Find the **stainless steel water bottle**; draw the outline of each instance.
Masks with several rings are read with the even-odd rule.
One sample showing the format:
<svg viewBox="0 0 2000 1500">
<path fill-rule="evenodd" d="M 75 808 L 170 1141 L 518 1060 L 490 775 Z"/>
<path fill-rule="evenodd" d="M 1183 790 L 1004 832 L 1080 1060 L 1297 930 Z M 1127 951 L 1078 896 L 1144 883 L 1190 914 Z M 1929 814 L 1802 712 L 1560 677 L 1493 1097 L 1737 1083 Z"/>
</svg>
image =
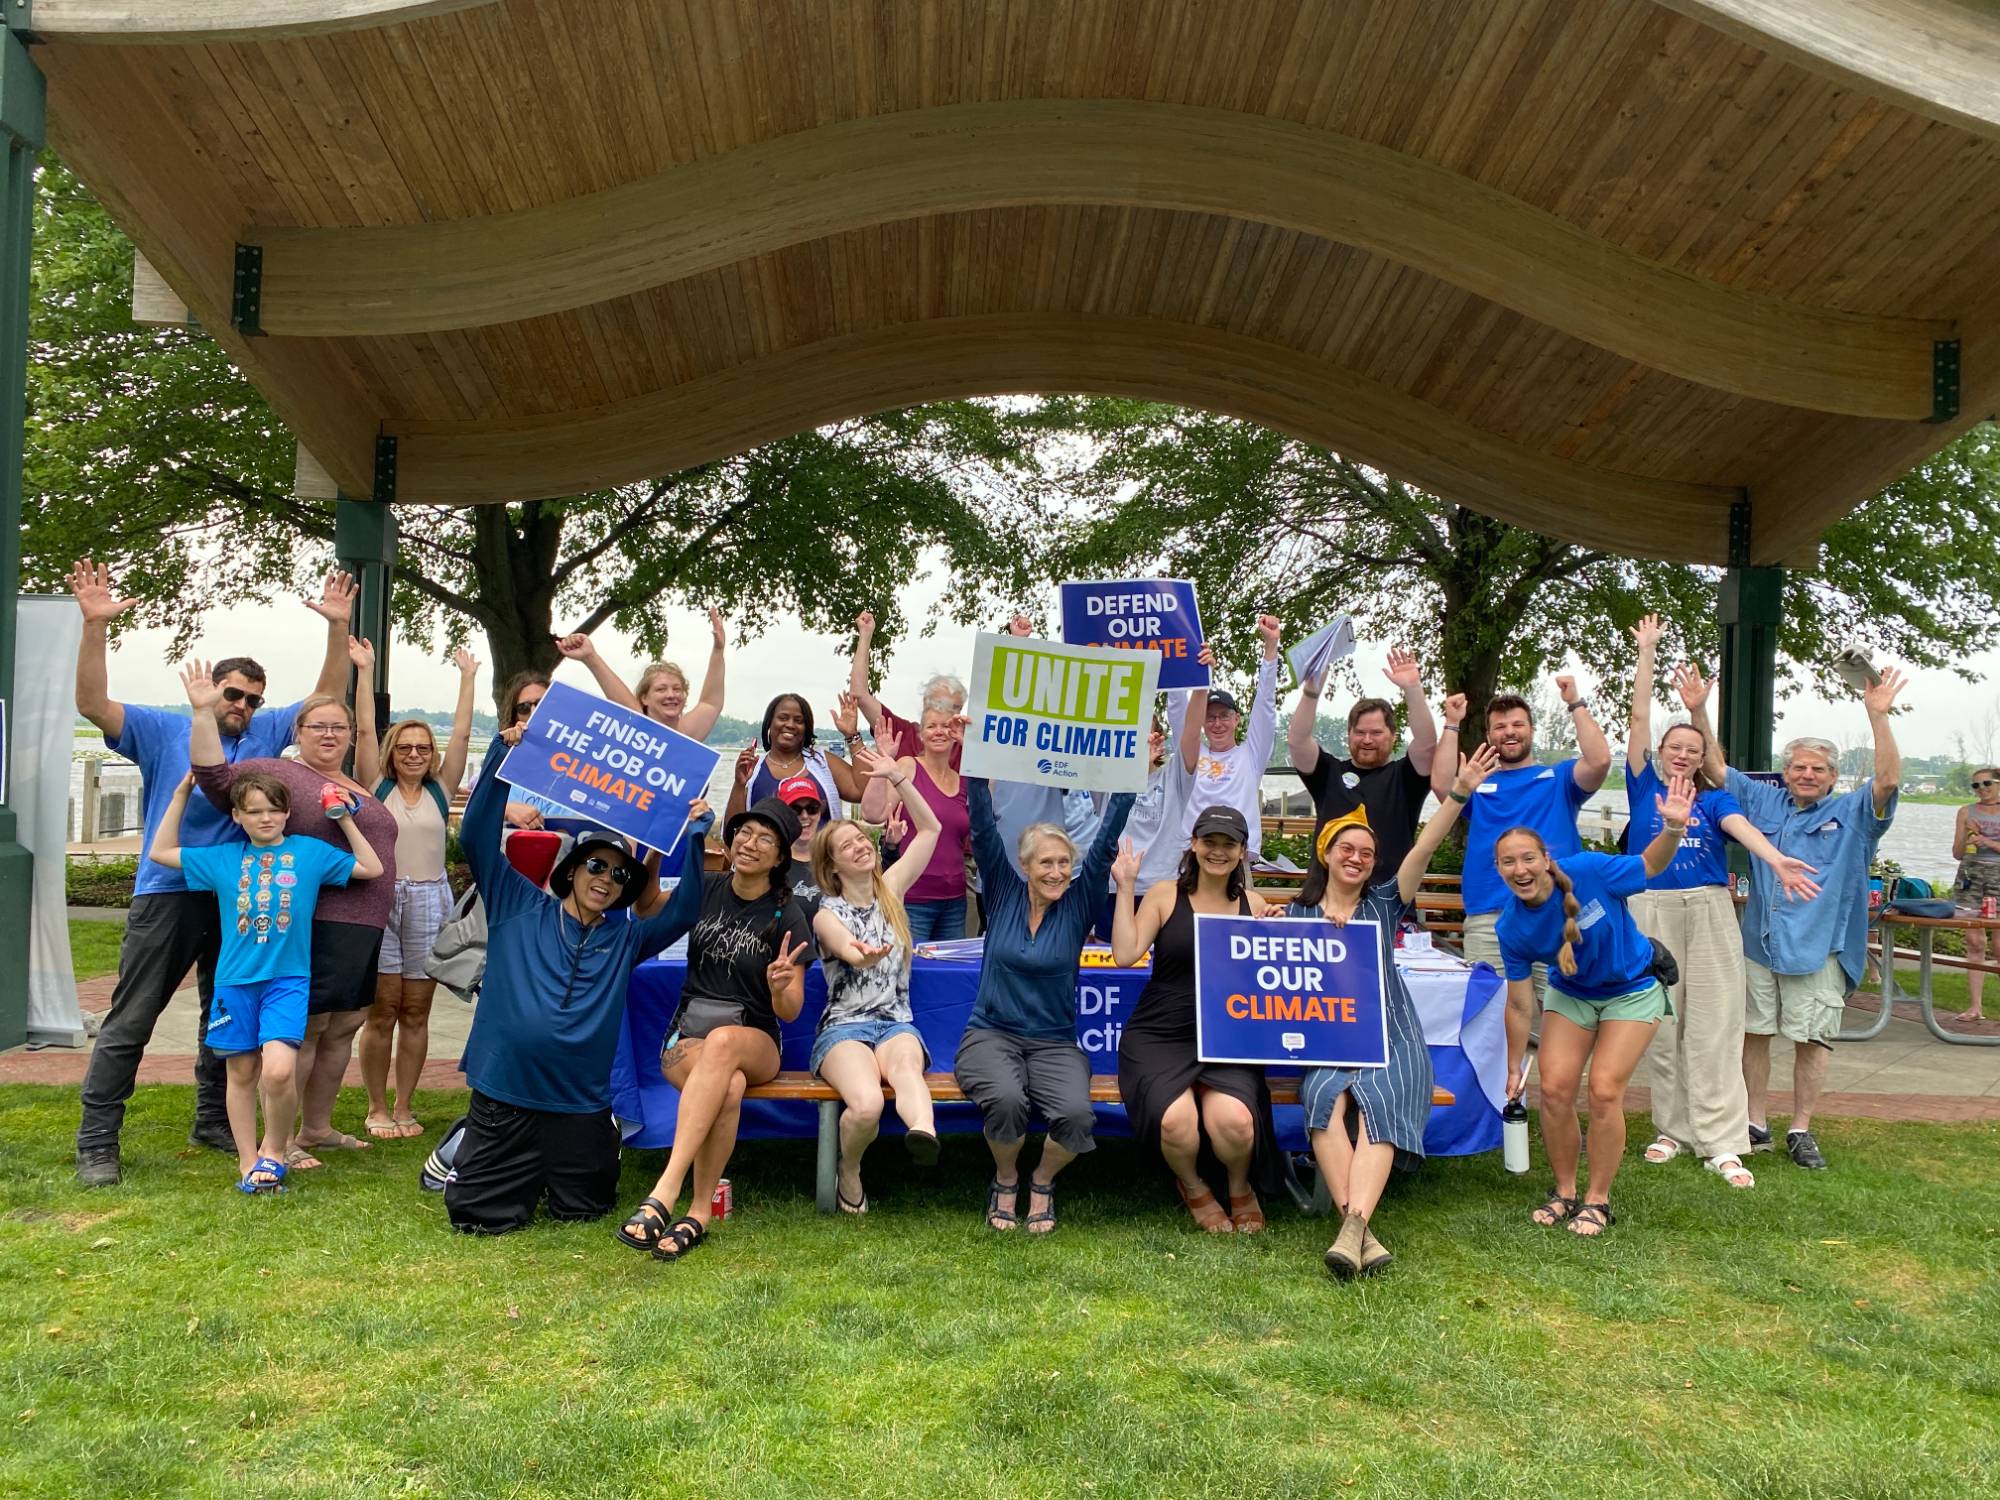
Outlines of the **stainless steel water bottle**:
<svg viewBox="0 0 2000 1500">
<path fill-rule="evenodd" d="M 1528 1113 L 1523 1099 L 1518 1097 L 1507 1102 L 1503 1109 L 1503 1157 L 1506 1171 L 1516 1174 L 1526 1174 L 1530 1169 Z"/>
</svg>

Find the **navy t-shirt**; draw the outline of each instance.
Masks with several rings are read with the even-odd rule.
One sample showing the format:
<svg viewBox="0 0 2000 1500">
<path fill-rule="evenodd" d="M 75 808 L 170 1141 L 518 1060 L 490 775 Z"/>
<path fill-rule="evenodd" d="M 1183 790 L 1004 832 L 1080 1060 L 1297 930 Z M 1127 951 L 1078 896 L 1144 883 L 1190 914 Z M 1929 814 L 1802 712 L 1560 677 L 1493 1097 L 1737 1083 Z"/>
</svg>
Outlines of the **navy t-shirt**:
<svg viewBox="0 0 2000 1500">
<path fill-rule="evenodd" d="M 1575 816 L 1590 795 L 1576 783 L 1576 759 L 1550 766 L 1530 765 L 1497 771 L 1476 789 L 1464 811 L 1467 830 L 1462 882 L 1463 905 L 1468 915 L 1498 912 L 1509 895 L 1495 868 L 1495 848 L 1499 836 L 1511 827 L 1526 826 L 1540 835 L 1552 856 L 1559 860 L 1581 851 Z"/>
<path fill-rule="evenodd" d="M 1635 992 L 1652 983 L 1652 945 L 1629 915 L 1624 902 L 1647 888 L 1645 866 L 1638 856 L 1582 853 L 1557 859 L 1558 866 L 1570 879 L 1579 910 L 1576 920 L 1580 935 L 1572 950 L 1578 972 L 1563 975 L 1556 964 L 1565 926 L 1564 902 L 1559 886 L 1538 906 L 1529 906 L 1510 891 L 1497 920 L 1496 934 L 1502 951 L 1505 976 L 1510 980 L 1530 979 L 1534 963 L 1546 963 L 1551 987 L 1585 1000 L 1606 1000 Z"/>
<path fill-rule="evenodd" d="M 1729 884 L 1726 847 L 1730 841 L 1720 827 L 1723 817 L 1743 814 L 1737 799 L 1726 790 L 1710 790 L 1698 794 L 1678 851 L 1669 867 L 1646 883 L 1651 890 L 1687 889 Z M 1650 759 L 1638 775 L 1627 774 L 1627 793 L 1629 817 L 1627 849 L 1636 856 L 1658 835 L 1663 824 L 1654 800 L 1665 795 L 1665 785 Z"/>
</svg>

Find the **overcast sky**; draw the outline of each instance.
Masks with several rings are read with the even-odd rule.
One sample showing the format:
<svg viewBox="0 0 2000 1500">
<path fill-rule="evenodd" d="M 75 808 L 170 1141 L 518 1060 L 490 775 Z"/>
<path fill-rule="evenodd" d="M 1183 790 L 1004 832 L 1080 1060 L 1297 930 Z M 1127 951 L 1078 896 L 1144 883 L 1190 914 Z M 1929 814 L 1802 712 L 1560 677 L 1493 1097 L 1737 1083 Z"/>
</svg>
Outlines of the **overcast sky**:
<svg viewBox="0 0 2000 1500">
<path fill-rule="evenodd" d="M 829 712 L 847 674 L 846 640 L 793 627 L 776 629 L 748 643 L 730 643 L 725 713 L 754 722 L 772 694 L 793 689 L 809 694 L 818 714 Z M 1953 754 L 1955 735 L 1964 735 L 1968 754 L 1977 759 L 2000 758 L 2000 653 L 1972 659 L 1986 680 L 1970 685 L 1942 672 L 1916 678 L 1906 700 L 1911 708 L 1899 718 L 1899 739 L 1908 755 Z M 305 692 L 325 642 L 322 622 L 299 601 L 203 612 L 200 650 L 211 656 L 242 653 L 257 656 L 271 673 L 273 692 L 284 698 Z M 903 642 L 894 656 L 882 696 L 901 712 L 913 711 L 922 681 L 935 672 L 969 673 L 973 631 L 941 624 L 935 637 Z M 165 629 L 128 632 L 114 650 L 110 668 L 111 693 L 121 701 L 177 703 L 182 695 L 173 669 L 162 656 L 170 634 Z M 1845 745 L 1867 743 L 1866 717 L 1856 702 L 1837 703 L 1801 696 L 1780 704 L 1779 738 L 1812 733 Z M 456 696 L 456 669 L 405 648 L 392 654 L 392 693 L 397 706 L 447 710 Z M 693 609 L 668 608 L 665 613 L 670 643 L 668 654 L 699 680 L 708 649 L 705 617 Z M 935 576 L 902 591 L 906 619 L 936 618 L 943 585 Z M 607 627 L 598 633 L 599 650 L 631 682 L 645 659 Z M 1371 692 L 1384 690 L 1379 668 L 1386 644 L 1363 640 L 1356 654 Z M 1287 645 L 1324 622 L 1287 622 Z M 565 664 L 560 675 L 588 687 L 588 674 L 575 664 Z M 1610 726 L 1614 743 L 1622 743 L 1622 725 Z M 1341 691 L 1333 699 L 1336 707 L 1348 700 Z M 481 708 L 490 708 L 490 698 L 482 691 Z M 481 639 L 472 646 L 485 659 Z M 1423 643 L 1409 643 L 1422 657 Z"/>
</svg>

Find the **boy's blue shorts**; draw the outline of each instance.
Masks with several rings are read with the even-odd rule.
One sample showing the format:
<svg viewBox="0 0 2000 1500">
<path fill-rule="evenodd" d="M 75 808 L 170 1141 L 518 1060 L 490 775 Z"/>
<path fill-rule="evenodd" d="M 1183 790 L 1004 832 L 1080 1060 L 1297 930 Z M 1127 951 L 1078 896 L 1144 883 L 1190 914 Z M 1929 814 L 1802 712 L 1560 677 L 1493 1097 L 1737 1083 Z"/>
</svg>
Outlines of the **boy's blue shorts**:
<svg viewBox="0 0 2000 1500">
<path fill-rule="evenodd" d="M 296 1048 L 302 1043 L 307 1017 L 309 982 L 306 976 L 286 976 L 246 985 L 215 985 L 206 1042 L 212 1052 L 224 1056 L 258 1052 L 265 1043 L 278 1040 Z"/>
</svg>

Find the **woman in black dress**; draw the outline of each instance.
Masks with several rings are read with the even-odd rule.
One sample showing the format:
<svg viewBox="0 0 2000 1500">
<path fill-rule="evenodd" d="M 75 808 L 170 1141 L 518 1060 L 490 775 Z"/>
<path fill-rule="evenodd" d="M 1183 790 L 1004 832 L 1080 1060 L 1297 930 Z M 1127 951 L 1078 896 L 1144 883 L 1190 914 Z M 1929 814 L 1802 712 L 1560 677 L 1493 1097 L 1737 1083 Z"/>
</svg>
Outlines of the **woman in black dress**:
<svg viewBox="0 0 2000 1500">
<path fill-rule="evenodd" d="M 1115 962 L 1128 967 L 1153 948 L 1152 974 L 1123 1032 L 1120 1046 L 1119 1089 L 1135 1136 L 1157 1146 L 1173 1174 L 1180 1197 L 1202 1229 L 1214 1233 L 1256 1233 L 1266 1225 L 1257 1190 L 1274 1182 L 1279 1158 L 1262 1067 L 1201 1062 L 1196 1051 L 1194 956 L 1194 914 L 1254 915 L 1243 857 L 1249 834 L 1243 815 L 1230 807 L 1210 806 L 1197 816 L 1176 880 L 1155 885 L 1135 907 L 1134 895 L 1139 859 L 1128 843 L 1111 870 L 1117 886 L 1112 945 Z M 1219 1185 L 1229 1201 L 1226 1213 L 1215 1193 Z"/>
</svg>

